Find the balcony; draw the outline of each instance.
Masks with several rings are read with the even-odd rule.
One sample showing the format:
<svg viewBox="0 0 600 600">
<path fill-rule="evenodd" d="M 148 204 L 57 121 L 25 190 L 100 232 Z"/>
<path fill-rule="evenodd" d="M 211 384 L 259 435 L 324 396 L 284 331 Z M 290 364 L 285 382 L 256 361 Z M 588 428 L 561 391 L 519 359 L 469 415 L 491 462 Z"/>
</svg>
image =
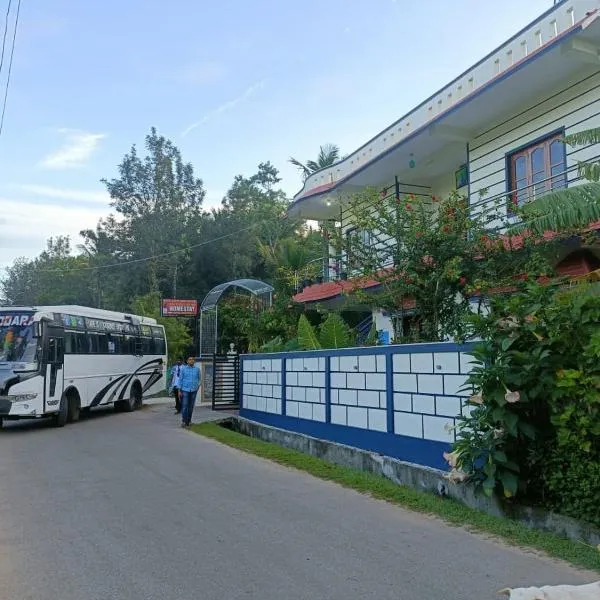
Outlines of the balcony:
<svg viewBox="0 0 600 600">
<path fill-rule="evenodd" d="M 600 0 L 563 0 L 451 83 L 343 160 L 310 176 L 295 198 L 290 210 L 291 215 L 318 220 L 337 218 L 336 205 L 343 193 L 369 185 L 380 187 L 396 174 L 400 180 L 416 184 L 431 185 L 423 176 L 442 177 L 457 166 L 449 161 L 458 152 L 465 153 L 467 144 L 486 126 L 520 110 L 524 102 L 534 102 L 543 94 L 570 78 L 577 71 L 596 71 L 600 65 L 599 43 L 600 33 Z M 432 167 L 440 169 L 433 173 Z"/>
<path fill-rule="evenodd" d="M 515 213 L 515 201 L 525 198 L 530 203 L 556 187 L 556 180 L 562 181 L 561 187 L 577 185 L 583 182 L 578 174 L 578 165 L 573 165 L 560 173 L 531 185 L 489 197 L 484 195 L 469 206 L 472 213 L 485 220 L 490 235 L 498 235 L 508 243 L 509 239 L 512 247 L 516 247 L 520 239 L 519 235 L 507 235 L 507 229 L 518 224 L 518 219 Z M 298 302 L 304 303 L 329 302 L 344 302 L 343 296 L 357 289 L 376 291 L 379 281 L 361 276 L 356 264 L 344 253 L 338 254 L 331 248 L 328 256 L 315 259 L 323 264 L 322 274 L 316 279 L 309 278 L 299 271 L 297 293 L 294 298 Z M 558 271 L 565 276 L 582 276 L 598 267 L 593 259 L 568 257 L 574 249 L 565 244 L 565 252 L 561 259 L 566 262 L 559 264 Z M 374 232 L 368 232 L 369 240 L 381 251 L 379 264 L 384 268 L 393 265 L 393 248 L 397 242 Z M 382 189 L 382 200 L 387 201 L 396 201 L 408 195 L 404 192 L 400 193 L 397 183 Z M 341 219 L 337 225 L 344 228 L 344 232 L 352 231 L 352 220 L 347 207 L 341 211 Z M 590 224 L 588 230 L 600 232 L 600 222 Z M 430 196 L 429 190 L 424 189 L 416 194 L 426 197 Z M 590 161 L 600 161 L 600 154 L 596 154 Z"/>
</svg>

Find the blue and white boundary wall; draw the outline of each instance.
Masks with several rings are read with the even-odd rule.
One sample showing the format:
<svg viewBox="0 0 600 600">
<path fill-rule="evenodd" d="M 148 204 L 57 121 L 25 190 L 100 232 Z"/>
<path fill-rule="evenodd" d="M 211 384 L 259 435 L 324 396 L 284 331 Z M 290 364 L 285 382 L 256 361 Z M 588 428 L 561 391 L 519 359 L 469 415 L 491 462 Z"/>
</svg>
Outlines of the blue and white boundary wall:
<svg viewBox="0 0 600 600">
<path fill-rule="evenodd" d="M 468 354 L 473 344 L 436 343 L 285 353 L 245 355 L 241 357 L 241 416 L 264 424 L 380 453 L 406 461 L 436 468 L 446 468 L 442 455 L 455 440 L 454 425 L 470 409 L 466 402 L 471 393 L 466 384 L 473 360 Z"/>
</svg>

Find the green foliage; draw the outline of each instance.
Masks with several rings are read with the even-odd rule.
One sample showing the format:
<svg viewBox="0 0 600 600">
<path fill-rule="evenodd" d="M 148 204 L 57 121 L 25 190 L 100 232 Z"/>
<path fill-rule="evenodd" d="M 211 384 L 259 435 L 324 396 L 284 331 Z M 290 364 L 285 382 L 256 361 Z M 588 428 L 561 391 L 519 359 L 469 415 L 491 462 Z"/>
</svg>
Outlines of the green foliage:
<svg viewBox="0 0 600 600">
<path fill-rule="evenodd" d="M 298 342 L 302 350 L 318 350 L 322 348 L 314 328 L 308 320 L 306 316 L 301 314 L 298 323 Z"/>
<path fill-rule="evenodd" d="M 600 459 L 591 459 L 589 453 L 574 450 L 558 451 L 553 447 L 547 447 L 546 452 L 546 467 L 542 473 L 541 484 L 545 492 L 545 502 L 566 515 L 586 521 L 600 527 L 600 512 L 599 508 L 600 498 L 599 484 L 600 480 Z"/>
<path fill-rule="evenodd" d="M 542 235 L 547 231 L 559 232 L 563 238 L 576 233 L 591 223 L 600 219 L 600 183 L 593 182 L 545 194 L 536 200 L 524 205 L 518 210 L 523 222 L 510 228 L 513 233 L 532 232 L 536 235 Z"/>
<path fill-rule="evenodd" d="M 330 313 L 322 324 L 320 328 L 319 338 L 321 347 L 329 349 L 346 348 L 352 345 L 350 332 L 349 328 L 340 315 L 336 313 Z"/>
<path fill-rule="evenodd" d="M 533 235 L 515 248 L 504 242 L 500 236 L 489 232 L 490 225 L 497 221 L 506 210 L 502 202 L 491 203 L 493 209 L 473 215 L 466 199 L 455 192 L 444 200 L 431 196 L 402 195 L 397 198 L 394 194 L 384 197 L 374 189 L 367 189 L 349 198 L 345 216 L 359 231 L 371 232 L 369 236 L 349 235 L 339 227 L 330 232 L 335 247 L 340 247 L 348 258 L 347 271 L 379 282 L 380 291 L 369 296 L 368 301 L 393 313 L 401 312 L 405 306 L 414 306 L 419 319 L 416 329 L 420 341 L 437 341 L 450 338 L 463 339 L 469 335 L 468 318 L 471 313 L 471 299 L 474 294 L 481 296 L 498 286 L 514 284 L 514 276 L 534 268 L 533 262 L 540 263 L 548 246 L 537 246 Z M 357 301 L 368 299 L 357 293 Z"/>
<path fill-rule="evenodd" d="M 378 333 L 375 322 L 373 322 L 371 326 L 365 341 L 365 346 L 376 346 L 379 340 Z"/>
<path fill-rule="evenodd" d="M 168 354 L 169 361 L 172 362 L 188 353 L 193 340 L 189 333 L 188 327 L 183 319 L 171 317 L 160 317 L 160 296 L 156 293 L 150 293 L 146 295 L 134 298 L 131 306 L 133 314 L 154 318 L 165 327 L 165 332 L 167 340 Z"/>
<path fill-rule="evenodd" d="M 475 390 L 470 402 L 472 411 L 459 424 L 454 452 L 458 466 L 489 494 L 495 491 L 510 499 L 519 492 L 531 500 L 541 502 L 545 499 L 555 510 L 599 523 L 597 509 L 594 514 L 589 508 L 600 504 L 600 482 L 589 478 L 582 463 L 594 474 L 600 466 L 600 297 L 582 286 L 568 290 L 530 283 L 522 292 L 505 298 L 494 298 L 489 315 L 473 317 L 476 330 L 482 339 L 473 354 L 476 363 L 467 383 Z"/>
<path fill-rule="evenodd" d="M 350 347 L 352 344 L 352 337 L 349 326 L 339 314 L 335 313 L 329 313 L 326 319 L 322 322 L 317 331 L 304 314 L 300 315 L 297 328 L 298 332 L 297 342 L 301 350 L 333 349 Z"/>
</svg>

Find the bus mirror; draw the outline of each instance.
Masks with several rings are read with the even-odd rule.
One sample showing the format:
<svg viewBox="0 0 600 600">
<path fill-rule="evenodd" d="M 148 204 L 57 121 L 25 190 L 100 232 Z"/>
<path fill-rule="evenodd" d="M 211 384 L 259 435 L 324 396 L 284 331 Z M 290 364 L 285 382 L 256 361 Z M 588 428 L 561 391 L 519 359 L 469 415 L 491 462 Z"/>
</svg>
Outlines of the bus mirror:
<svg viewBox="0 0 600 600">
<path fill-rule="evenodd" d="M 37 321 L 33 323 L 33 337 L 36 338 L 41 338 L 42 336 L 42 323 L 39 321 Z"/>
</svg>

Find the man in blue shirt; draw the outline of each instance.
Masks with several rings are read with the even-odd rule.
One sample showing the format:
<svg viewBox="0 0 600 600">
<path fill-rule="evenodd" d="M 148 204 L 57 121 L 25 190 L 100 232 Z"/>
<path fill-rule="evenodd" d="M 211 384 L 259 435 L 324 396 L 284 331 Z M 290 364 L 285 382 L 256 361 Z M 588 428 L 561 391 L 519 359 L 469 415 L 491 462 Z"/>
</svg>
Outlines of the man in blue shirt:
<svg viewBox="0 0 600 600">
<path fill-rule="evenodd" d="M 196 366 L 194 357 L 188 357 L 186 366 L 181 367 L 179 379 L 179 387 L 181 394 L 181 403 L 182 427 L 190 427 L 192 415 L 193 412 L 197 393 L 200 386 L 201 376 L 200 369 Z"/>
</svg>

